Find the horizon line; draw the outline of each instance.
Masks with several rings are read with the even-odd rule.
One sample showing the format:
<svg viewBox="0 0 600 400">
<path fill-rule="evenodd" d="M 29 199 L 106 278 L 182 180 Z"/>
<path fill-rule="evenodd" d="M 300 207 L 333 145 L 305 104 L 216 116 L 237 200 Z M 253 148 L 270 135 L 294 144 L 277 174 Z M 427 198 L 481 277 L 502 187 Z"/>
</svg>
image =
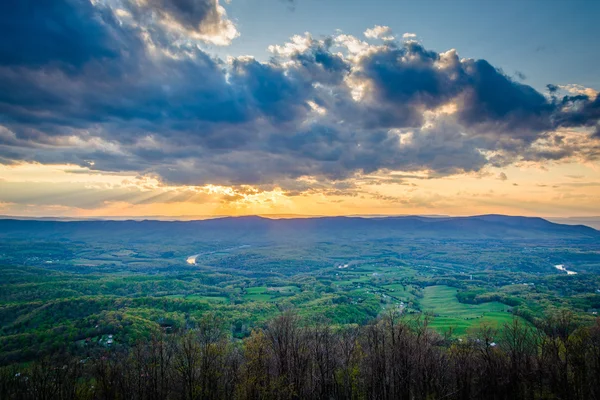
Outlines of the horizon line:
<svg viewBox="0 0 600 400">
<path fill-rule="evenodd" d="M 295 219 L 338 218 L 344 217 L 365 218 L 408 217 L 441 218 L 450 218 L 473 217 L 489 215 L 494 215 L 512 217 L 539 218 L 550 220 L 600 219 L 600 215 L 578 216 L 566 216 L 560 217 L 537 215 L 503 214 L 499 213 L 449 215 L 451 214 L 346 214 L 330 215 L 308 214 L 278 213 L 269 214 L 262 213 L 258 214 L 241 214 L 237 215 L 231 214 L 209 215 L 179 215 L 175 216 L 161 215 L 101 216 L 44 216 L 10 215 L 0 214 L 0 219 L 5 220 L 9 219 L 20 220 L 60 220 L 83 221 L 119 221 L 136 220 L 159 221 L 175 221 L 188 222 L 215 219 L 226 218 L 257 217 L 276 220 L 279 219 Z"/>
</svg>

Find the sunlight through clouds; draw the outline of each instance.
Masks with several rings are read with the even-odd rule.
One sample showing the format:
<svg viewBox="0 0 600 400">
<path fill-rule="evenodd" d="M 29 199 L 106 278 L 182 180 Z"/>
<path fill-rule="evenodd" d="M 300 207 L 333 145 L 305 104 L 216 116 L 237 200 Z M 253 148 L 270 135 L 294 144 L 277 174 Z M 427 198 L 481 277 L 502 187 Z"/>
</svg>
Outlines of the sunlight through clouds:
<svg viewBox="0 0 600 400">
<path fill-rule="evenodd" d="M 17 22 L 10 34 L 16 39 L 0 48 L 0 84 L 5 90 L 0 102 L 0 203 L 16 213 L 51 213 L 63 206 L 84 215 L 106 212 L 150 212 L 154 214 L 293 213 L 307 214 L 424 213 L 434 209 L 453 214 L 474 211 L 529 213 L 536 207 L 554 215 L 592 212 L 600 159 L 600 97 L 594 85 L 562 82 L 540 88 L 530 85 L 524 73 L 505 73 L 502 67 L 451 46 L 433 50 L 411 25 L 401 30 L 391 24 L 364 25 L 359 31 L 330 28 L 325 31 L 303 30 L 265 46 L 266 58 L 251 47 L 228 55 L 242 36 L 235 4 L 210 0 L 101 0 L 78 2 L 58 0 L 52 6 L 40 4 L 40 18 L 48 23 L 25 24 L 29 17 L 22 9 L 0 5 L 0 12 Z M 564 178 L 583 165 L 589 185 L 565 188 Z M 544 170 L 544 183 L 531 179 Z"/>
</svg>

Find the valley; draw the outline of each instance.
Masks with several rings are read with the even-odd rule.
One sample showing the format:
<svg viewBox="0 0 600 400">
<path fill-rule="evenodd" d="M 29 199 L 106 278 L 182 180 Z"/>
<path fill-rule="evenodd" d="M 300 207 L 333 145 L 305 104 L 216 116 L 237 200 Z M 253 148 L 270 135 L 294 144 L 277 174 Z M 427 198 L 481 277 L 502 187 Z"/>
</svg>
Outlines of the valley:
<svg viewBox="0 0 600 400">
<path fill-rule="evenodd" d="M 591 324 L 600 308 L 600 233 L 590 228 L 552 224 L 544 220 L 515 217 L 485 216 L 468 219 L 386 218 L 378 220 L 354 218 L 328 219 L 326 225 L 317 220 L 271 220 L 253 217 L 179 223 L 151 221 L 56 222 L 1 220 L 0 263 L 0 363 L 25 361 L 66 347 L 75 350 L 86 339 L 113 335 L 115 343 L 130 344 L 166 327 L 175 332 L 194 326 L 208 313 L 220 317 L 232 336 L 241 339 L 282 312 L 292 310 L 307 321 L 321 319 L 335 326 L 363 325 L 393 310 L 408 316 L 425 315 L 431 319 L 431 327 L 440 334 L 457 338 L 472 335 L 484 324 L 500 329 L 515 317 L 530 325 L 563 308 L 572 311 L 580 323 Z"/>
</svg>

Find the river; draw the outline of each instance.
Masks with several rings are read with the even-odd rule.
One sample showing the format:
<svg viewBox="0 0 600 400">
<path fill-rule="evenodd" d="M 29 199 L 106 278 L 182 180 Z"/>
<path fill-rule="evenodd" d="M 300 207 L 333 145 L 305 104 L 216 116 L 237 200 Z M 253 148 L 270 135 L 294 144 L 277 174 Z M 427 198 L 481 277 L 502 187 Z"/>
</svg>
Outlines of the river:
<svg viewBox="0 0 600 400">
<path fill-rule="evenodd" d="M 574 271 L 567 270 L 564 265 L 560 264 L 561 265 L 555 265 L 555 268 L 561 271 L 567 272 L 568 275 L 574 275 L 578 273 Z"/>
</svg>

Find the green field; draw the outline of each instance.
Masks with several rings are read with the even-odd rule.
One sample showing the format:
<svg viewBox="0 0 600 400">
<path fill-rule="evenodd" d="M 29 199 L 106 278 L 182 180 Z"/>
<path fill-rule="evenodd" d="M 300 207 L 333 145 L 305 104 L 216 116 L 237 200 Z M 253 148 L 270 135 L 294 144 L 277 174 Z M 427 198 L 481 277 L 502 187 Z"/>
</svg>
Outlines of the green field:
<svg viewBox="0 0 600 400">
<path fill-rule="evenodd" d="M 432 328 L 444 333 L 451 327 L 454 334 L 460 336 L 464 335 L 485 324 L 495 328 L 500 328 L 503 324 L 511 321 L 514 317 L 512 313 L 508 312 L 510 307 L 502 303 L 496 302 L 492 302 L 480 304 L 464 304 L 459 302 L 456 296 L 457 289 L 448 286 L 440 285 L 426 287 L 423 291 L 423 297 L 420 301 L 421 307 L 423 311 L 433 314 L 434 318 L 431 324 Z"/>
<path fill-rule="evenodd" d="M 211 302 L 225 303 L 228 302 L 228 298 L 223 296 L 217 296 L 199 295 L 195 294 L 185 295 L 173 294 L 175 295 L 168 295 L 164 297 L 172 299 L 193 300 L 205 300 Z"/>
<path fill-rule="evenodd" d="M 393 296 L 404 301 L 414 301 L 415 296 L 410 292 L 412 286 L 408 285 L 396 284 L 388 284 L 381 287 L 386 290 L 388 295 Z"/>
<path fill-rule="evenodd" d="M 250 301 L 269 301 L 275 298 L 285 296 L 291 296 L 301 291 L 297 286 L 289 286 L 285 286 L 269 287 L 266 286 L 252 287 L 246 289 L 246 293 L 243 296 L 245 300 Z"/>
</svg>

